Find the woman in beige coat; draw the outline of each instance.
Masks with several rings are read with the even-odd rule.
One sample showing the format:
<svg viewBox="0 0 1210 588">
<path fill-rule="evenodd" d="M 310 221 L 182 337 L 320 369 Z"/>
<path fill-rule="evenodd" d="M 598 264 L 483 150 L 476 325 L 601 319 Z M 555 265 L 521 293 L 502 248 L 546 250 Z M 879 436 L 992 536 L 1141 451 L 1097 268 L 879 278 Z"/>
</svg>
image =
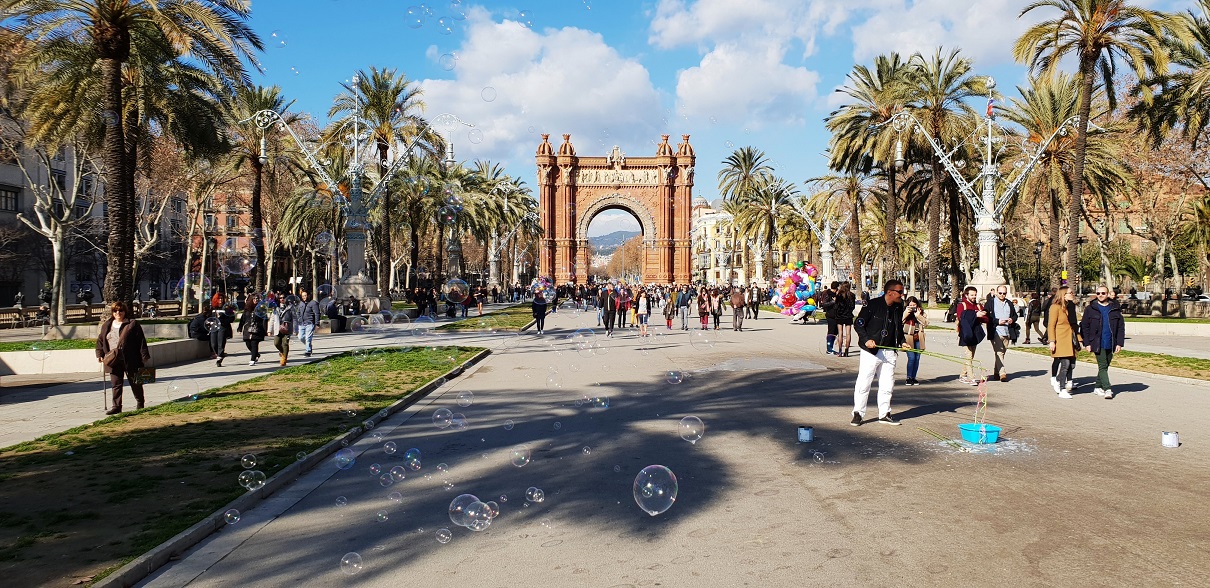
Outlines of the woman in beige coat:
<svg viewBox="0 0 1210 588">
<path fill-rule="evenodd" d="M 1082 345 L 1076 319 L 1076 312 L 1074 302 L 1074 293 L 1066 286 L 1057 290 L 1050 309 L 1047 329 L 1052 366 L 1055 370 L 1055 378 L 1051 380 L 1054 389 L 1061 399 L 1071 399 L 1070 384 L 1077 351 Z"/>
</svg>

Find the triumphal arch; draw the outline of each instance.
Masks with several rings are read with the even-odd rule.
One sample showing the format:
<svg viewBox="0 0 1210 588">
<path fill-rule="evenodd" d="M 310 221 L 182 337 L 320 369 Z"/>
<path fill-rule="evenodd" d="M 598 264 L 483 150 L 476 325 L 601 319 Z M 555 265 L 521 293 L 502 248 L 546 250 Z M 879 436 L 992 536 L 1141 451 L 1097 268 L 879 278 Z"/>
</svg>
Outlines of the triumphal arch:
<svg viewBox="0 0 1210 588">
<path fill-rule="evenodd" d="M 539 256 L 539 272 L 560 284 L 572 282 L 584 283 L 590 268 L 590 254 L 587 234 L 589 225 L 596 215 L 609 209 L 621 209 L 633 215 L 641 224 L 643 244 L 643 282 L 648 283 L 688 283 L 691 278 L 691 209 L 695 155 L 687 134 L 675 149 L 668 143 L 669 135 L 663 135 L 654 157 L 629 157 L 617 146 L 605 157 L 578 157 L 567 133 L 557 151 L 549 141 L 549 134 L 543 134 L 536 155 L 540 215 L 543 234 Z"/>
</svg>

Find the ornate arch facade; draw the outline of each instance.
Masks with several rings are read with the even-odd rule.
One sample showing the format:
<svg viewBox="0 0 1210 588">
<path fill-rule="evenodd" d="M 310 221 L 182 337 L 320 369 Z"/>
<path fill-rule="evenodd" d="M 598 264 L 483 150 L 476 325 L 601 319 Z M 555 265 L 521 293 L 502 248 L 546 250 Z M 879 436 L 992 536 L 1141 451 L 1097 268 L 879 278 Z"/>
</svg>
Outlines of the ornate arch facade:
<svg viewBox="0 0 1210 588">
<path fill-rule="evenodd" d="M 603 210 L 618 208 L 628 211 L 638 219 L 643 231 L 643 281 L 649 283 L 688 283 L 691 278 L 691 245 L 690 222 L 695 155 L 687 135 L 682 135 L 683 141 L 675 151 L 664 134 L 654 157 L 628 157 L 617 146 L 605 157 L 578 157 L 566 133 L 556 153 L 548 134 L 543 134 L 536 155 L 540 213 L 543 237 L 539 254 L 539 271 L 559 283 L 585 283 L 590 264 L 587 237 L 588 224 Z"/>
</svg>

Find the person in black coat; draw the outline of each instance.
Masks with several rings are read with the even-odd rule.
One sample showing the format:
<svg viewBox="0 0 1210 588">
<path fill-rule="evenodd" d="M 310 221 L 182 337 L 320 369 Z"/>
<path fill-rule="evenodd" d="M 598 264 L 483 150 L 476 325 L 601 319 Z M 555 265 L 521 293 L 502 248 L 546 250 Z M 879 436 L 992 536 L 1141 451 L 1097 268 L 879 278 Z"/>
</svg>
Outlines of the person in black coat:
<svg viewBox="0 0 1210 588">
<path fill-rule="evenodd" d="M 905 342 L 902 326 L 904 305 L 902 301 L 905 289 L 899 280 L 889 280 L 884 287 L 884 296 L 872 299 L 863 306 L 853 324 L 858 346 L 861 351 L 859 370 L 855 385 L 854 402 L 851 425 L 858 426 L 863 423 L 871 385 L 875 377 L 878 376 L 878 399 L 879 415 L 877 422 L 889 425 L 897 425 L 901 423 L 891 417 L 890 406 L 893 389 L 898 348 L 911 349 Z"/>
<path fill-rule="evenodd" d="M 1094 354 L 1098 364 L 1097 383 L 1093 393 L 1108 399 L 1114 398 L 1109 381 L 1108 370 L 1114 354 L 1120 352 L 1124 345 L 1124 320 L 1120 306 L 1111 296 L 1111 292 L 1106 285 L 1098 285 L 1095 291 L 1097 300 L 1087 305 L 1080 322 L 1080 333 L 1086 350 Z"/>
<path fill-rule="evenodd" d="M 535 327 L 536 327 L 538 334 L 543 334 L 544 328 L 544 322 L 546 314 L 547 303 L 542 292 L 537 291 L 531 304 L 532 314 L 536 321 Z"/>
<path fill-rule="evenodd" d="M 95 352 L 98 361 L 110 375 L 113 407 L 105 413 L 111 415 L 122 413 L 123 382 L 124 378 L 129 379 L 131 389 L 137 403 L 136 409 L 143 409 L 145 400 L 142 383 L 132 376 L 137 374 L 139 369 L 150 365 L 151 358 L 144 333 L 140 325 L 132 316 L 128 304 L 119 300 L 111 306 L 112 316 L 102 324 L 96 343 Z M 107 363 L 106 358 L 112 350 L 116 350 L 115 354 Z"/>
<path fill-rule="evenodd" d="M 244 311 L 240 318 L 238 329 L 241 333 L 246 346 L 250 353 L 249 366 L 255 366 L 260 356 L 259 345 L 265 338 L 267 317 L 256 317 L 256 307 L 260 300 L 259 294 L 252 294 L 246 300 Z"/>
</svg>

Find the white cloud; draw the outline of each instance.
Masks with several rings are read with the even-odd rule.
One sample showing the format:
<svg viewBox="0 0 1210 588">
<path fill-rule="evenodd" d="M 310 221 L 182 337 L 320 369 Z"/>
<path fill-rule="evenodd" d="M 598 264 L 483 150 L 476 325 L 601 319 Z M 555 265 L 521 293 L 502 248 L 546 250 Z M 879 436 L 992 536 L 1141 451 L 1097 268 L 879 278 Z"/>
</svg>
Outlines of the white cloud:
<svg viewBox="0 0 1210 588">
<path fill-rule="evenodd" d="M 912 2 L 897 0 L 886 4 L 852 27 L 853 58 L 860 62 L 867 62 L 877 55 L 894 51 L 906 56 L 918 51 L 928 55 L 938 47 L 959 48 L 979 66 L 991 66 L 1012 63 L 1012 47 L 1017 38 L 1031 25 L 1053 15 L 1042 9 L 1034 10 L 1022 18 L 1017 18 L 1023 6 L 1019 0 L 984 0 L 980 2 L 958 3 L 948 0 L 916 0 Z"/>
<path fill-rule="evenodd" d="M 658 138 L 661 114 L 660 97 L 645 67 L 636 60 L 619 55 L 598 33 L 572 27 L 534 31 L 512 21 L 493 22 L 487 12 L 479 8 L 468 13 L 466 37 L 457 53 L 457 65 L 452 71 L 455 79 L 421 81 L 429 118 L 445 111 L 477 126 L 483 141 L 474 143 L 464 128 L 453 134 L 457 158 L 464 161 L 485 158 L 521 169 L 532 166 L 534 152 L 540 141 L 539 133 L 552 133 L 551 140 L 557 150 L 562 133 L 572 133 L 572 143 L 581 155 L 604 154 L 614 143 L 637 155 L 655 151 L 650 141 Z M 524 179 L 533 185 L 532 176 Z"/>
<path fill-rule="evenodd" d="M 801 124 L 816 95 L 817 73 L 802 67 L 792 67 L 783 62 L 784 48 L 771 43 L 751 43 L 741 44 L 729 42 L 718 46 L 704 56 L 698 65 L 680 72 L 677 85 L 677 96 L 683 112 L 688 115 L 709 116 L 721 121 L 746 123 L 757 128 L 782 124 Z"/>
</svg>

